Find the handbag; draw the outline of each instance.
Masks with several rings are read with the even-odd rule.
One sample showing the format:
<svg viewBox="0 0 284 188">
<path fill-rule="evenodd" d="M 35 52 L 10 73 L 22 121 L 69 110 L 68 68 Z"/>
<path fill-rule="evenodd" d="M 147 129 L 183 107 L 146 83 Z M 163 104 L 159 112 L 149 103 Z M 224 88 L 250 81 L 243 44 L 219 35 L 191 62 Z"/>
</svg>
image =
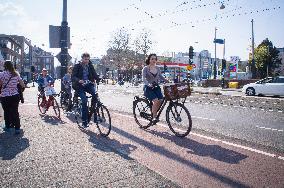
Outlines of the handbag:
<svg viewBox="0 0 284 188">
<path fill-rule="evenodd" d="M 18 82 L 17 87 L 18 91 L 21 103 L 24 103 L 24 100 L 23 93 L 25 89 L 25 87 L 22 87 Z"/>
</svg>

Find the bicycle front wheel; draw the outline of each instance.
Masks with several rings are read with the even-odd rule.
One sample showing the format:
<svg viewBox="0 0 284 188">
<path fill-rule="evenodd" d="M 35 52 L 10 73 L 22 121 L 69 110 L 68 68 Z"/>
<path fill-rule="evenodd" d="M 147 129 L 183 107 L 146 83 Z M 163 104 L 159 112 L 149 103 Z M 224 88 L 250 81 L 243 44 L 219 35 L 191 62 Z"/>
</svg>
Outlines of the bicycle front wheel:
<svg viewBox="0 0 284 188">
<path fill-rule="evenodd" d="M 166 114 L 166 120 L 168 124 L 170 129 L 175 135 L 179 137 L 183 137 L 187 136 L 190 132 L 192 127 L 192 121 L 191 116 L 188 110 L 183 104 L 177 103 L 172 103 L 167 107 Z"/>
<path fill-rule="evenodd" d="M 45 104 L 47 102 L 43 100 L 45 99 L 41 96 L 38 96 L 38 105 L 39 111 L 43 114 L 47 113 L 46 112 Z"/>
<path fill-rule="evenodd" d="M 82 109 L 81 100 L 79 99 L 78 98 L 76 102 L 74 102 L 73 111 L 73 112 L 75 119 L 75 120 L 79 127 L 81 127 L 82 123 Z"/>
<path fill-rule="evenodd" d="M 57 118 L 60 118 L 60 109 L 57 101 L 54 97 L 53 99 L 53 107 L 55 114 Z"/>
<path fill-rule="evenodd" d="M 104 105 L 102 105 L 96 108 L 98 109 L 96 110 L 97 114 L 97 127 L 100 133 L 100 135 L 104 136 L 104 137 L 108 136 L 111 130 L 111 119 L 109 111 Z"/>
<path fill-rule="evenodd" d="M 145 129 L 151 126 L 152 117 L 151 106 L 149 102 L 147 100 L 143 99 L 136 99 L 133 103 L 133 112 L 134 118 L 136 122 L 139 126 L 141 128 Z"/>
</svg>

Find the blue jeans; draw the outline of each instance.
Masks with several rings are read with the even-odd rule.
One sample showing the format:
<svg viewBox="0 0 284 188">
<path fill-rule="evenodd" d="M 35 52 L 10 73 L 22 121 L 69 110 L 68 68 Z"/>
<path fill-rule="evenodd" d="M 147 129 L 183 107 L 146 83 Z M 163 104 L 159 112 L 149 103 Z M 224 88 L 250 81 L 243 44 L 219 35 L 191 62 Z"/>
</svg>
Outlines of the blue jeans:
<svg viewBox="0 0 284 188">
<path fill-rule="evenodd" d="M 82 103 L 82 120 L 83 122 L 87 122 L 88 118 L 88 109 L 87 104 L 88 100 L 86 96 L 86 92 L 92 95 L 92 103 L 97 104 L 97 98 L 95 89 L 93 84 L 88 84 L 84 86 L 82 86 L 78 89 L 78 93 L 81 99 Z M 94 111 L 94 121 L 98 120 L 97 119 L 97 115 Z"/>
</svg>

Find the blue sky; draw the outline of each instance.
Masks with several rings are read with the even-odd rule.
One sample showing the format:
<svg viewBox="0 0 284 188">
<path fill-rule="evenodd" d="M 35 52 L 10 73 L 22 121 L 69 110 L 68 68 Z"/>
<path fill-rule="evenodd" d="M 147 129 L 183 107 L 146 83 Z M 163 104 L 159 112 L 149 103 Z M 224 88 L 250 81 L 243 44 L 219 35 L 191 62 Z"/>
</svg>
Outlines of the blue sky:
<svg viewBox="0 0 284 188">
<path fill-rule="evenodd" d="M 112 33 L 119 28 L 124 27 L 130 32 L 134 39 L 143 28 L 151 30 L 154 43 L 153 49 L 150 51 L 162 55 L 168 52 L 186 52 L 190 45 L 194 46 L 195 51 L 206 49 L 214 56 L 214 28 L 217 27 L 217 38 L 226 39 L 226 57 L 228 60 L 230 56 L 239 56 L 243 60 L 248 59 L 248 54 L 250 50 L 251 40 L 251 19 L 255 19 L 255 39 L 256 47 L 264 38 L 269 38 L 276 47 L 284 47 L 284 26 L 283 22 L 284 18 L 284 0 L 226 0 L 220 1 L 216 0 L 196 0 L 192 1 L 170 0 L 106 0 L 102 1 L 86 0 L 82 1 L 74 0 L 68 0 L 68 22 L 71 29 L 71 39 L 72 47 L 69 54 L 73 57 L 79 57 L 82 52 L 86 51 L 90 52 L 92 56 L 100 57 L 106 53 Z M 0 33 L 9 34 L 23 35 L 32 40 L 32 43 L 56 54 L 61 50 L 48 48 L 48 25 L 60 25 L 62 18 L 62 0 L 0 0 Z M 217 57 L 222 57 L 223 45 L 217 45 Z M 221 10 L 220 7 L 223 1 L 225 9 Z"/>
</svg>

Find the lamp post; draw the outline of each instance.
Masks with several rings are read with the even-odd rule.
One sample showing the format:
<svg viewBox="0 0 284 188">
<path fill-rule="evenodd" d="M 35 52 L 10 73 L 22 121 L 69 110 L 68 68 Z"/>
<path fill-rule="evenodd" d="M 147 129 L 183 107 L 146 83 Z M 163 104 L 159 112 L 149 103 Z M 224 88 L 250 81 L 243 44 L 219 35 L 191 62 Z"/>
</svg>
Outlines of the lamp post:
<svg viewBox="0 0 284 188">
<path fill-rule="evenodd" d="M 255 65 L 254 52 L 254 25 L 253 27 L 254 20 L 252 19 L 251 23 L 252 21 L 252 62 L 251 67 L 252 79 L 255 79 L 256 77 L 256 69 Z"/>
<path fill-rule="evenodd" d="M 216 42 L 214 42 L 215 46 L 215 55 L 213 67 L 213 71 L 214 79 L 216 79 L 217 72 L 216 67 L 216 44 L 217 46 Z M 214 41 L 216 41 L 216 33 L 217 29 L 215 26 L 215 34 Z"/>
<path fill-rule="evenodd" d="M 63 0 L 63 15 L 61 24 L 60 37 L 60 48 L 61 46 L 60 58 L 59 58 L 61 65 L 61 79 L 63 78 L 67 71 L 67 66 L 69 54 L 68 53 L 68 30 L 67 13 L 67 0 Z M 61 83 L 61 90 L 63 90 L 63 86 Z"/>
</svg>

